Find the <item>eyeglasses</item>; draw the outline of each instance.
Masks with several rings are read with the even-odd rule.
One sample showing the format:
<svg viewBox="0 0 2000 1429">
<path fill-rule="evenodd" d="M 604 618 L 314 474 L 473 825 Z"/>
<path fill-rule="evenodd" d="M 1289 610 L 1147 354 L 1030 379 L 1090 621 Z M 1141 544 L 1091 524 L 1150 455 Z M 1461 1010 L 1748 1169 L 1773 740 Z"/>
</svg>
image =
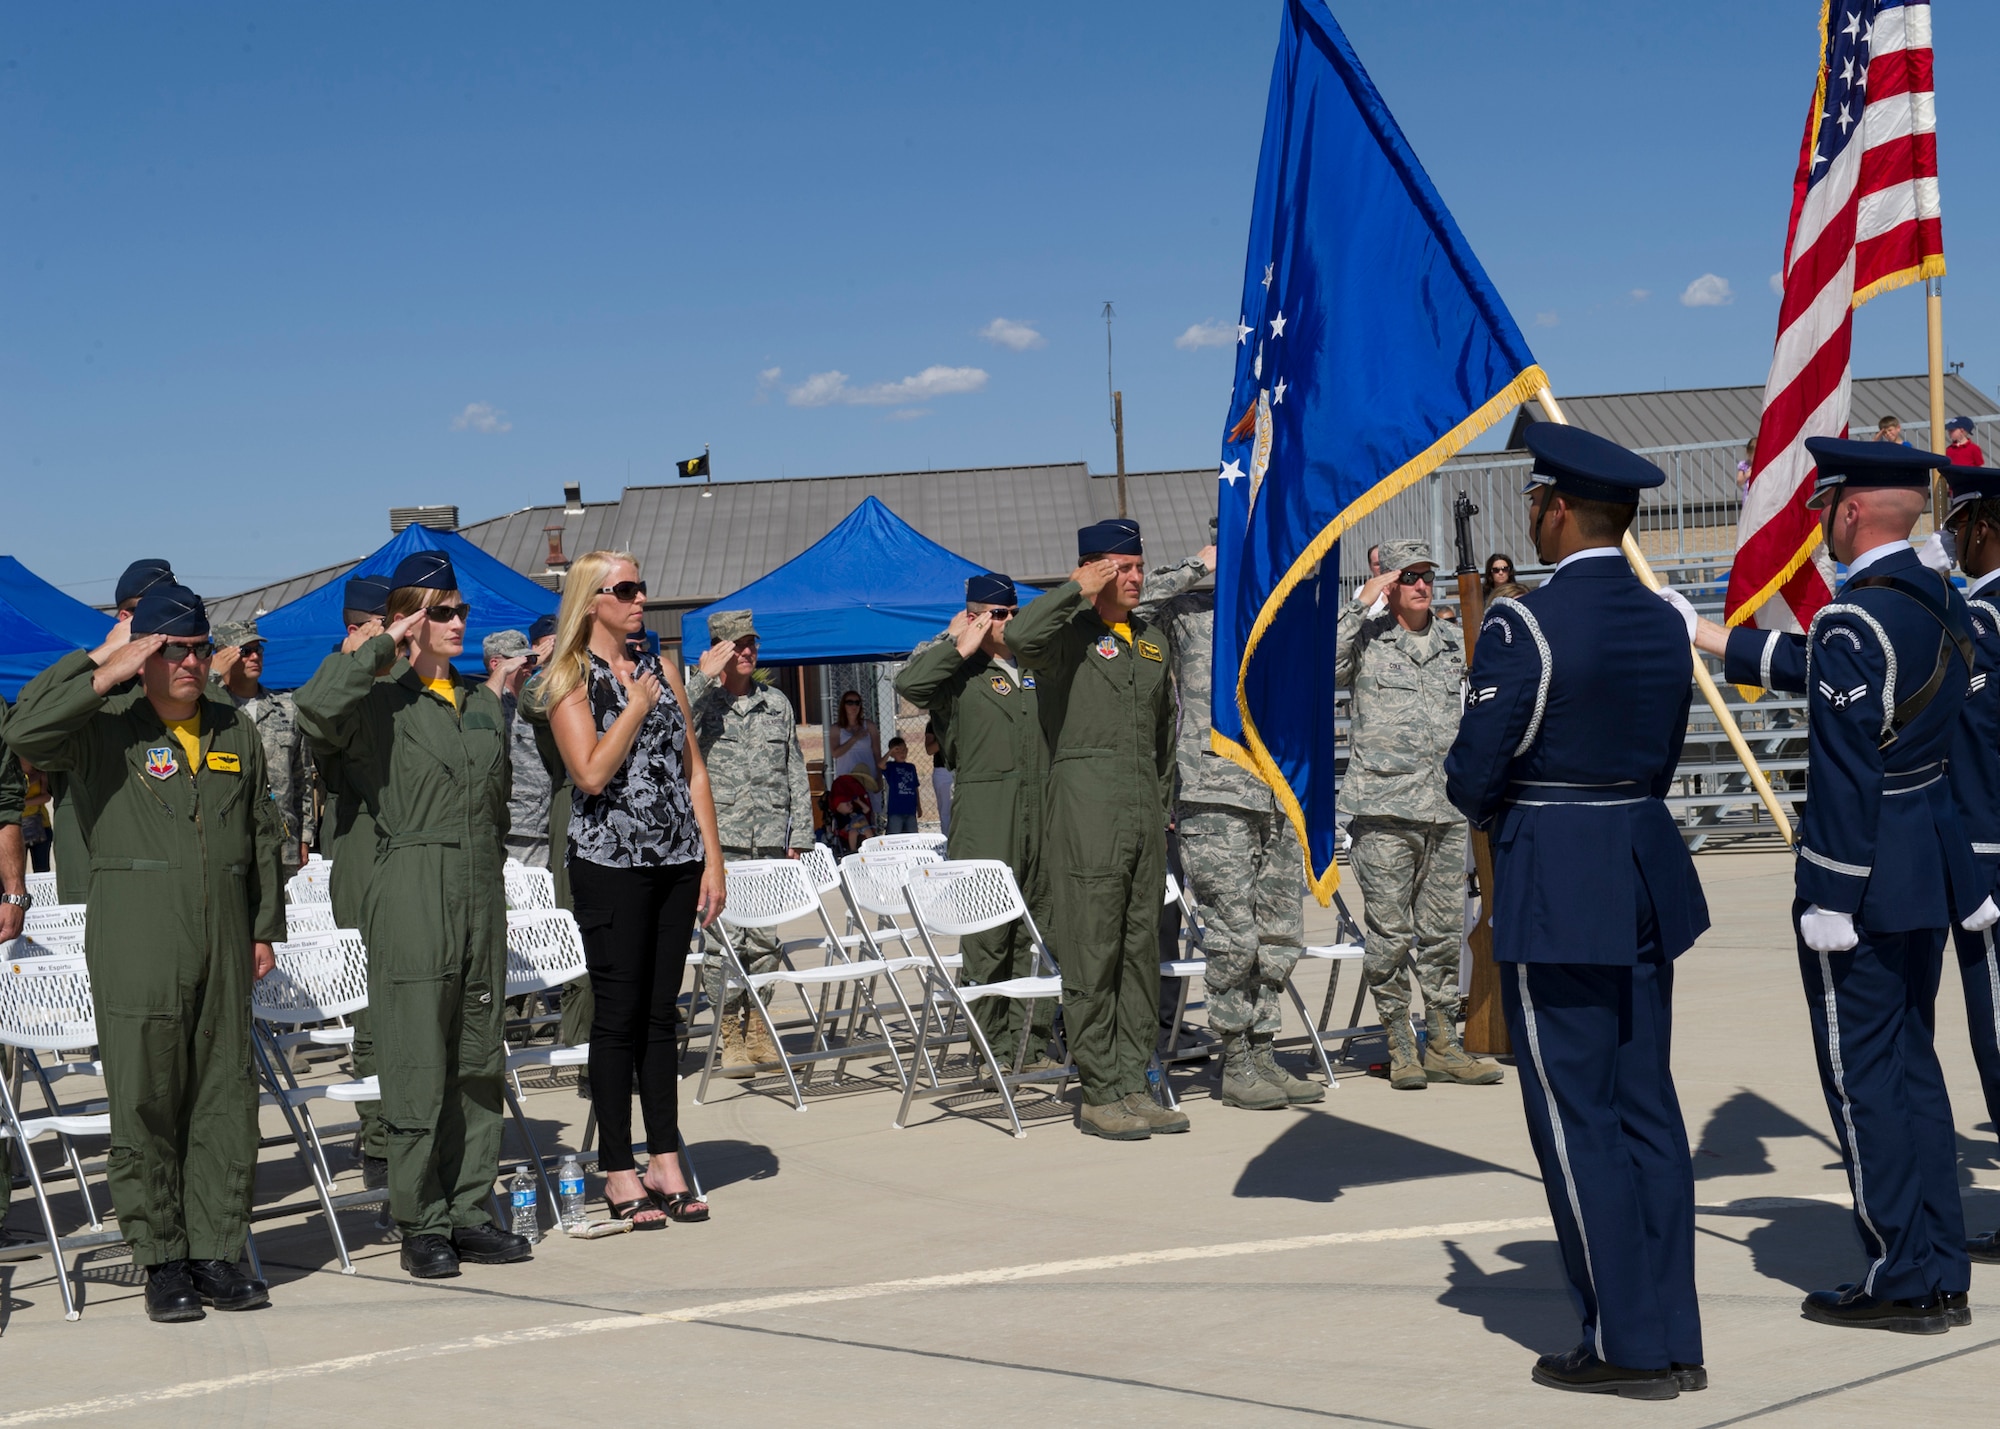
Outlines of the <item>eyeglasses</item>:
<svg viewBox="0 0 2000 1429">
<path fill-rule="evenodd" d="M 864 702 L 858 697 L 844 698 L 842 704 L 845 706 L 859 707 Z"/>
<path fill-rule="evenodd" d="M 444 624 L 457 620 L 468 620 L 472 609 L 469 604 L 448 605 L 441 604 L 427 607 L 425 612 L 428 619 L 433 623 Z"/>
<path fill-rule="evenodd" d="M 165 643 L 155 652 L 155 656 L 170 665 L 181 664 L 191 657 L 197 660 L 207 660 L 213 655 L 215 648 L 213 641 L 202 641 L 193 643 Z"/>
<path fill-rule="evenodd" d="M 1426 571 L 1405 570 L 1398 574 L 1398 583 L 1404 586 L 1412 586 L 1419 584 L 1432 585 L 1435 579 L 1434 572 Z"/>
<path fill-rule="evenodd" d="M 1511 576 L 1513 573 L 1513 568 L 1509 565 L 1505 563 L 1495 563 L 1491 568 L 1491 573 L 1496 576 L 1501 575 Z"/>
<path fill-rule="evenodd" d="M 994 607 L 985 612 L 994 620 L 1008 620 L 1018 614 L 1018 607 Z"/>
<path fill-rule="evenodd" d="M 240 648 L 240 654 L 245 657 L 264 654 L 265 642 L 260 640 L 245 643 Z"/>
<path fill-rule="evenodd" d="M 627 603 L 647 595 L 647 585 L 644 580 L 637 581 L 621 581 L 609 586 L 598 588 L 596 594 L 611 594 L 619 601 Z"/>
</svg>

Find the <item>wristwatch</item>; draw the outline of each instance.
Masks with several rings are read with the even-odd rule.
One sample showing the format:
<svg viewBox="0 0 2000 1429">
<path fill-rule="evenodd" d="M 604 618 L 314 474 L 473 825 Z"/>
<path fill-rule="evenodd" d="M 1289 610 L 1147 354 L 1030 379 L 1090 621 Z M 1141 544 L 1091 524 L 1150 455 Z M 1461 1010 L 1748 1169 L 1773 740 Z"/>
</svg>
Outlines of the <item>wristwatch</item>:
<svg viewBox="0 0 2000 1429">
<path fill-rule="evenodd" d="M 26 894 L 0 894 L 0 903 L 19 907 L 25 912 L 33 906 L 34 900 L 32 895 Z"/>
</svg>

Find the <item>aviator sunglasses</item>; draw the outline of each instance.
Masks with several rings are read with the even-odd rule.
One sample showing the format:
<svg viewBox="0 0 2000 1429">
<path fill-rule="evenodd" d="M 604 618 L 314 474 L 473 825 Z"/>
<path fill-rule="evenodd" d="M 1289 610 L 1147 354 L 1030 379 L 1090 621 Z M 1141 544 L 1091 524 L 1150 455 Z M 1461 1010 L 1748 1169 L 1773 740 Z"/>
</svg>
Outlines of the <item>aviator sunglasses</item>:
<svg viewBox="0 0 2000 1429">
<path fill-rule="evenodd" d="M 1424 571 L 1406 570 L 1399 573 L 1397 582 L 1404 586 L 1412 586 L 1418 584 L 1433 585 L 1435 577 L 1433 571 Z"/>
<path fill-rule="evenodd" d="M 440 604 L 427 607 L 425 612 L 428 619 L 432 622 L 442 624 L 457 620 L 468 620 L 472 609 L 469 604 L 454 605 Z"/>
</svg>

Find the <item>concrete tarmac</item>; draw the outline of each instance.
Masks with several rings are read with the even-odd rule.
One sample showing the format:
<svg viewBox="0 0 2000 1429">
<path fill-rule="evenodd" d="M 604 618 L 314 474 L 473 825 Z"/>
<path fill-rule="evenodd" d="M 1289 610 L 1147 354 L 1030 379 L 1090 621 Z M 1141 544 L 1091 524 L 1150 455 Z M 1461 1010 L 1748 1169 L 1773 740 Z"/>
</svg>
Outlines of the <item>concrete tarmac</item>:
<svg viewBox="0 0 2000 1429">
<path fill-rule="evenodd" d="M 1799 1318 L 1803 1293 L 1855 1278 L 1865 1265 L 1816 1077 L 1788 920 L 1789 856 L 1715 853 L 1697 859 L 1717 926 L 1679 963 L 1675 1065 L 1698 1177 L 1699 1272 L 1711 1389 L 1657 1405 L 1559 1393 L 1530 1384 L 1532 1359 L 1579 1339 L 1514 1085 L 1398 1092 L 1350 1067 L 1322 1106 L 1258 1114 L 1222 1107 L 1203 1073 L 1177 1076 L 1193 1134 L 1120 1145 L 1080 1137 L 1069 1109 L 1044 1102 L 1024 1141 L 1010 1138 L 990 1099 L 921 1106 L 908 1130 L 892 1130 L 893 1082 L 823 1089 L 797 1114 L 769 1082 L 725 1084 L 701 1107 L 683 1082 L 683 1127 L 711 1196 L 712 1222 L 583 1242 L 545 1239 L 531 1264 L 468 1268 L 456 1281 L 411 1282 L 366 1209 L 344 1213 L 359 1273 L 341 1276 L 317 1212 L 259 1228 L 274 1307 L 183 1326 L 153 1326 L 119 1254 L 91 1259 L 81 1322 L 65 1323 L 47 1259 L 0 1266 L 0 1423 L 369 1425 L 390 1422 L 946 1425 L 967 1423 L 1461 1426 L 1535 1424 L 1787 1425 L 1983 1419 L 2000 1359 L 2000 1269 L 1975 1266 L 1973 1326 L 1930 1338 L 1825 1328 Z M 1959 1118 L 1968 1226 L 2000 1225 L 2000 1159 L 1971 1064 L 1955 967 L 1939 997 L 1939 1043 Z M 543 1146 L 576 1144 L 586 1103 L 563 1085 L 527 1097 Z M 266 1151 L 259 1200 L 298 1193 L 297 1157 L 284 1146 Z M 33 1209 L 17 1195 L 10 1222 L 29 1226 Z M 1324 965 L 1305 988 L 1316 1009 Z M 1316 940 L 1331 923 L 1312 907 Z"/>
</svg>

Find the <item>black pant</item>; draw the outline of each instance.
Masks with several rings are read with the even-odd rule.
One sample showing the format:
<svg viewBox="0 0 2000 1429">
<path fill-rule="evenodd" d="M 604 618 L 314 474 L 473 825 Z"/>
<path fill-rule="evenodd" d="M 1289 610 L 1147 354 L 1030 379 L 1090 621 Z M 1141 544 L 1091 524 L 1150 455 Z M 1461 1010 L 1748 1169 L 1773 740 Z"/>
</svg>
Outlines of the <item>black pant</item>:
<svg viewBox="0 0 2000 1429">
<path fill-rule="evenodd" d="M 677 1003 L 690 946 L 703 865 L 697 862 L 651 867 L 608 867 L 571 857 L 568 870 L 595 1001 L 588 1066 L 591 1095 L 599 1127 L 599 1168 L 607 1173 L 635 1169 L 631 1130 L 631 1099 L 636 1069 L 648 1152 L 653 1156 L 677 1151 Z"/>
</svg>

